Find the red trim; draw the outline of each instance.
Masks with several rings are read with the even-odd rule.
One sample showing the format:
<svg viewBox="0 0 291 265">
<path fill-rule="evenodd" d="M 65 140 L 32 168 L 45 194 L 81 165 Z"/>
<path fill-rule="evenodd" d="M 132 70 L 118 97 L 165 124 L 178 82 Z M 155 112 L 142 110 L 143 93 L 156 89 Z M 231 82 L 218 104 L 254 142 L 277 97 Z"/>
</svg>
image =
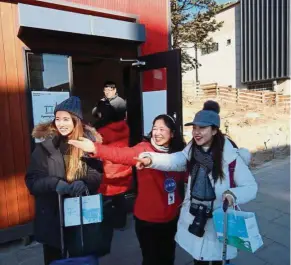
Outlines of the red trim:
<svg viewBox="0 0 291 265">
<path fill-rule="evenodd" d="M 158 91 L 167 90 L 167 75 L 166 68 L 162 68 L 160 69 L 156 69 L 148 71 L 145 71 L 143 74 L 144 85 L 143 88 L 143 92 Z"/>
<path fill-rule="evenodd" d="M 62 10 L 104 17 L 130 21 L 137 21 L 137 22 L 145 25 L 146 29 L 146 42 L 141 47 L 141 55 L 145 55 L 160 52 L 167 51 L 169 48 L 168 42 L 170 31 L 169 33 L 168 16 L 168 0 L 119 0 L 118 3 L 114 0 L 59 0 L 10 0 L 16 3 L 23 3 L 40 6 L 58 9 L 58 10 Z"/>
<path fill-rule="evenodd" d="M 228 165 L 229 171 L 230 187 L 231 188 L 237 187 L 236 186 L 234 179 L 234 173 L 236 165 L 236 160 L 233 161 Z"/>
<path fill-rule="evenodd" d="M 138 17 L 134 15 L 130 14 L 111 11 L 106 9 L 102 9 L 90 7 L 83 5 L 77 4 L 73 4 L 66 1 L 53 1 L 39 0 L 35 1 L 31 0 L 19 0 L 18 3 L 30 4 L 31 5 L 50 8 L 58 10 L 73 12 L 83 14 L 102 17 L 115 19 L 119 20 L 132 22 L 136 22 Z"/>
</svg>

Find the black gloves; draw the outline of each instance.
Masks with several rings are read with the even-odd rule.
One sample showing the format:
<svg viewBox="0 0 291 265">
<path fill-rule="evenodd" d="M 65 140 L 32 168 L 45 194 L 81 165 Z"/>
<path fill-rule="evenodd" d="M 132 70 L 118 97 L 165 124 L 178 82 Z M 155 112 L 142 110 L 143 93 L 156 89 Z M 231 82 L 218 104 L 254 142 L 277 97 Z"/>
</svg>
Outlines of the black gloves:
<svg viewBox="0 0 291 265">
<path fill-rule="evenodd" d="M 84 194 L 88 189 L 86 185 L 82 180 L 78 180 L 73 182 L 70 184 L 60 179 L 56 187 L 56 191 L 58 194 L 65 195 L 76 196 L 80 196 Z"/>
<path fill-rule="evenodd" d="M 73 182 L 69 185 L 70 191 L 70 195 L 73 196 L 80 196 L 84 194 L 85 194 L 86 191 L 88 191 L 88 189 L 85 183 L 81 180 L 78 180 Z"/>
<path fill-rule="evenodd" d="M 70 185 L 66 182 L 62 180 L 59 180 L 59 181 L 56 187 L 56 192 L 61 195 L 71 194 L 70 193 Z"/>
</svg>

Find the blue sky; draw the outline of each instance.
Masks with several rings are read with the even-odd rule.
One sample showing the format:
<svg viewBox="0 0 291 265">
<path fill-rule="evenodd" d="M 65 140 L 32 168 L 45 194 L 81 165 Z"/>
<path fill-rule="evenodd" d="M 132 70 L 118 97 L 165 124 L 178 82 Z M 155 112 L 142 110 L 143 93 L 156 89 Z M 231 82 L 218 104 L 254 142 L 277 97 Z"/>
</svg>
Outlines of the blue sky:
<svg viewBox="0 0 291 265">
<path fill-rule="evenodd" d="M 219 4 L 223 4 L 229 2 L 234 2 L 234 0 L 217 0 L 215 1 Z M 194 11 L 195 14 L 195 7 L 192 12 Z M 191 12 L 191 11 L 190 10 L 190 12 Z"/>
<path fill-rule="evenodd" d="M 222 4 L 228 2 L 230 2 L 230 0 L 216 0 L 217 3 Z"/>
</svg>

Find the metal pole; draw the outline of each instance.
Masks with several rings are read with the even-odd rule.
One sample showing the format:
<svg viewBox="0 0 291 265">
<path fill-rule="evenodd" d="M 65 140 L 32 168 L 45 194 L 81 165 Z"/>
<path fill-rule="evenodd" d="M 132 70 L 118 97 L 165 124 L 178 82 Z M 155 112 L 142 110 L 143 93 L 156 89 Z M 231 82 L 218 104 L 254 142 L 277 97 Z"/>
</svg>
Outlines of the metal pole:
<svg viewBox="0 0 291 265">
<path fill-rule="evenodd" d="M 198 94 L 200 86 L 198 71 L 199 64 L 198 63 L 198 51 L 197 44 L 195 44 L 195 67 L 196 79 L 195 77 L 196 81 L 196 93 Z"/>
<path fill-rule="evenodd" d="M 224 199 L 223 206 L 224 217 L 223 224 L 223 244 L 222 261 L 222 265 L 226 265 L 227 255 L 227 238 L 228 220 L 227 211 L 229 204 L 228 200 L 226 199 Z"/>
</svg>

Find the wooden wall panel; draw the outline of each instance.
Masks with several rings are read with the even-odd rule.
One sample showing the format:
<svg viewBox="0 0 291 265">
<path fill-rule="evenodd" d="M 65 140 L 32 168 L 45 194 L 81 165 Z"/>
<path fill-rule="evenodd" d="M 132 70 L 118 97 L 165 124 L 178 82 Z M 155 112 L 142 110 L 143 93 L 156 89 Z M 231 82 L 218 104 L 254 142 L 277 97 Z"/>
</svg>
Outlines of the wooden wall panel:
<svg viewBox="0 0 291 265">
<path fill-rule="evenodd" d="M 1 164 L 2 166 L 1 183 L 4 190 L 1 200 L 0 205 L 6 205 L 6 213 L 7 217 L 5 221 L 0 220 L 0 228 L 4 228 L 8 226 L 13 226 L 31 221 L 33 212 L 31 206 L 32 204 L 30 196 L 25 185 L 24 178 L 27 166 L 27 158 L 29 151 L 27 124 L 25 93 L 23 59 L 19 57 L 22 50 L 22 46 L 17 37 L 16 28 L 16 8 L 15 4 L 4 2 L 0 2 L 1 11 L 0 16 L 1 33 L 0 44 L 2 50 L 1 55 L 1 67 L 0 71 L 4 73 L 5 78 L 1 77 L 0 89 L 2 116 L 3 126 L 1 132 L 0 144 L 3 147 L 1 151 Z M 5 208 L 0 207 L 1 215 L 5 216 Z"/>
<path fill-rule="evenodd" d="M 28 111 L 26 95 L 25 78 L 25 69 L 24 52 L 23 47 L 26 47 L 17 36 L 18 27 L 17 26 L 18 11 L 16 3 L 11 5 L 12 10 L 13 28 L 13 34 L 15 46 L 15 54 L 17 70 L 18 84 L 18 89 L 21 113 L 21 125 L 20 123 L 22 133 L 21 138 L 23 154 L 23 159 L 20 166 L 20 170 L 18 192 L 18 197 L 20 213 L 20 222 L 23 223 L 31 220 L 34 215 L 34 204 L 33 197 L 29 193 L 26 187 L 25 182 L 24 174 L 26 171 L 29 162 L 30 154 L 30 136 L 28 118 Z"/>
<path fill-rule="evenodd" d="M 9 170 L 5 164 L 7 155 L 6 151 L 8 147 L 5 143 L 7 143 L 6 134 L 7 136 L 8 130 L 7 125 L 9 125 L 9 118 L 7 118 L 8 113 L 7 110 L 8 108 L 6 102 L 6 95 L 7 95 L 5 90 L 6 86 L 6 73 L 5 60 L 3 42 L 2 23 L 0 19 L 0 118 L 1 122 L 0 139 L 1 148 L 0 153 L 0 162 L 1 160 L 0 167 L 0 227 L 8 227 L 8 219 L 7 204 L 5 188 L 6 188 L 5 181 L 5 171 Z M 0 6 L 0 16 L 1 14 L 1 4 Z"/>
<path fill-rule="evenodd" d="M 9 75 L 11 79 L 11 73 L 14 69 L 8 69 L 6 64 L 9 57 L 11 57 L 12 49 L 11 43 L 9 43 L 7 38 L 9 34 L 6 20 L 11 14 L 8 9 L 10 6 L 10 4 L 0 2 L 1 13 L 0 22 L 2 29 L 2 37 L 1 44 L 3 47 L 5 74 L 5 82 L 2 83 L 0 89 L 1 96 L 3 99 L 3 108 L 4 112 L 3 127 L 5 130 L 2 129 L 3 137 L 2 136 L 3 156 L 3 160 L 1 161 L 3 168 L 3 174 L 5 194 L 7 207 L 6 208 L 8 219 L 8 225 L 10 226 L 15 225 L 19 223 L 19 217 L 17 195 L 16 182 L 14 170 L 14 159 L 12 141 L 12 133 L 11 129 L 13 120 L 11 119 L 10 110 L 10 103 L 11 93 L 8 87 Z M 17 108 L 18 104 L 13 107 Z"/>
</svg>

